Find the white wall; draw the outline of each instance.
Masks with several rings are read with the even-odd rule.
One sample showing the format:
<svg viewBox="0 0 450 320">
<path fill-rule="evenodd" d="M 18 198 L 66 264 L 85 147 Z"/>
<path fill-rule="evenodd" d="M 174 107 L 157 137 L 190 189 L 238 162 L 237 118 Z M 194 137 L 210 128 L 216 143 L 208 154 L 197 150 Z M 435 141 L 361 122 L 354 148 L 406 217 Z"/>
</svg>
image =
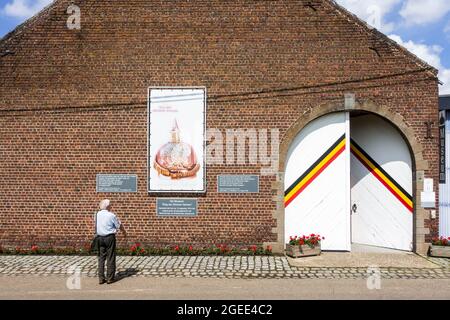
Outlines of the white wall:
<svg viewBox="0 0 450 320">
<path fill-rule="evenodd" d="M 446 131 L 446 184 L 440 184 L 440 189 L 439 212 L 439 232 L 441 236 L 450 237 L 450 112 L 447 110 Z"/>
</svg>

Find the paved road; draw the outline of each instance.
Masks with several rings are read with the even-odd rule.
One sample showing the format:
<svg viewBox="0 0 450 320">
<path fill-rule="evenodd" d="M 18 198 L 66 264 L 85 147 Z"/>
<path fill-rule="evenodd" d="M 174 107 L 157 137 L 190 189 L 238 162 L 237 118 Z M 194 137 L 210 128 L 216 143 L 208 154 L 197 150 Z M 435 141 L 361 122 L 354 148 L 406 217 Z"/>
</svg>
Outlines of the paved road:
<svg viewBox="0 0 450 320">
<path fill-rule="evenodd" d="M 180 257 L 159 256 L 145 257 L 119 257 L 118 262 L 120 281 L 111 285 L 97 285 L 97 263 L 95 257 L 57 256 L 0 256 L 0 299 L 241 299 L 302 299 L 306 297 L 313 299 L 450 299 L 450 268 L 446 265 L 437 262 L 430 268 L 424 268 L 412 263 L 410 267 L 379 267 L 369 272 L 369 268 L 360 266 L 342 267 L 292 266 L 285 257 Z M 82 289 L 70 290 L 67 286 L 67 279 L 74 279 L 74 273 L 78 273 Z M 379 278 L 381 282 L 381 290 L 369 290 L 367 286 L 368 277 Z M 429 262 L 417 256 L 420 263 Z M 72 287 L 78 284 L 74 281 Z"/>
<path fill-rule="evenodd" d="M 0 276 L 0 299 L 163 299 L 220 299 L 260 299 L 264 300 L 291 299 L 302 299 L 306 296 L 312 299 L 450 299 L 450 279 L 381 279 L 381 289 L 368 290 L 367 281 L 363 279 L 237 279 L 203 278 L 128 277 L 110 285 L 98 285 L 95 277 L 81 277 L 81 289 L 68 290 L 67 285 L 67 277 L 51 275 L 47 276 L 33 276 L 21 275 L 19 276 Z"/>
<path fill-rule="evenodd" d="M 248 279 L 296 279 L 366 279 L 368 275 L 368 266 L 377 266 L 382 279 L 450 279 L 450 268 L 441 267 L 420 257 L 413 257 L 421 263 L 410 263 L 411 267 L 397 267 L 383 267 L 384 258 L 379 263 L 366 263 L 365 266 L 343 267 L 338 264 L 331 266 L 291 266 L 287 257 L 235 256 L 231 257 L 213 256 L 162 256 L 140 257 L 127 257 L 123 256 L 118 258 L 117 264 L 119 273 L 130 274 L 147 277 L 190 277 Z M 65 275 L 73 272 L 75 267 L 83 275 L 95 278 L 97 274 L 97 257 L 61 256 L 0 256 L 0 276 L 23 275 Z M 432 268 L 424 268 L 423 263 L 431 264 Z"/>
</svg>

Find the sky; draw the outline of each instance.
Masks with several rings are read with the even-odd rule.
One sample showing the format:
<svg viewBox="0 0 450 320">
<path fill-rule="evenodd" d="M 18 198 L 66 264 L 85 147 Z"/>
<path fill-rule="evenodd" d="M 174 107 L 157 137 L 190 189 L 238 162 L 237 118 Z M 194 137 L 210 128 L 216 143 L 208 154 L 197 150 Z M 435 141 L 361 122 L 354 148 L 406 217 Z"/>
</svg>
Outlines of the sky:
<svg viewBox="0 0 450 320">
<path fill-rule="evenodd" d="M 440 88 L 440 94 L 450 94 L 450 0 L 335 0 L 340 4 L 374 27 L 381 31 L 419 57 L 440 70 L 439 77 L 444 84 Z M 0 0 L 0 38 L 11 31 L 18 25 L 38 12 L 53 1 L 51 0 Z"/>
</svg>

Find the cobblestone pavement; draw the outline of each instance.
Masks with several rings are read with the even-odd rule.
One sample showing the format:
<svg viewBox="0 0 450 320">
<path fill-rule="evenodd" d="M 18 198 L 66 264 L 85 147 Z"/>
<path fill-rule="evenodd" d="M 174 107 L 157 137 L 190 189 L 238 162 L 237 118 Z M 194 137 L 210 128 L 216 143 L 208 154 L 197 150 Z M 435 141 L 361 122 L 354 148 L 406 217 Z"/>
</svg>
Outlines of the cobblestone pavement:
<svg viewBox="0 0 450 320">
<path fill-rule="evenodd" d="M 444 268 L 450 268 L 450 258 L 443 258 L 430 257 L 426 258 L 428 259 L 438 265 L 439 265 Z"/>
<path fill-rule="evenodd" d="M 352 279 L 367 278 L 369 274 L 367 268 L 360 268 L 342 267 L 338 268 L 310 267 L 293 267 L 289 265 L 288 261 L 285 257 L 271 256 L 235 256 L 231 257 L 209 256 L 169 256 L 129 257 L 122 256 L 117 258 L 118 274 L 124 276 L 171 277 L 204 277 L 227 278 L 266 278 L 341 279 Z M 0 256 L 0 276 L 29 275 L 45 276 L 52 275 L 66 276 L 78 271 L 83 275 L 90 277 L 96 277 L 97 267 L 97 258 L 90 256 Z M 379 271 L 382 278 L 387 279 L 450 279 L 450 266 L 447 261 L 440 261 L 441 268 L 428 269 L 408 268 L 380 268 Z"/>
</svg>

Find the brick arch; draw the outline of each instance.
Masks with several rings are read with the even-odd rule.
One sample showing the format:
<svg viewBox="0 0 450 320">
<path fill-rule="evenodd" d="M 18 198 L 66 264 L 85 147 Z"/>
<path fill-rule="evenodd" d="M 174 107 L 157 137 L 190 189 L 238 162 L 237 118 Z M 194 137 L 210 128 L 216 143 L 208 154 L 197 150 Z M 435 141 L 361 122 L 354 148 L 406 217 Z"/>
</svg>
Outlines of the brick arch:
<svg viewBox="0 0 450 320">
<path fill-rule="evenodd" d="M 407 125 L 402 116 L 386 107 L 380 106 L 369 100 L 355 102 L 354 108 L 346 109 L 343 103 L 328 103 L 320 105 L 315 108 L 311 109 L 300 117 L 287 131 L 280 144 L 279 159 L 279 174 L 274 186 L 277 191 L 276 200 L 277 205 L 273 216 L 277 222 L 277 226 L 272 231 L 277 237 L 277 242 L 267 243 L 267 245 L 273 245 L 274 252 L 283 253 L 284 251 L 284 195 L 284 174 L 289 147 L 295 138 L 306 125 L 316 119 L 329 113 L 347 111 L 365 111 L 379 116 L 393 125 L 403 137 L 409 147 L 413 166 L 413 193 L 414 205 L 413 246 L 413 251 L 422 254 L 426 254 L 428 248 L 425 242 L 425 236 L 428 232 L 424 227 L 426 211 L 419 207 L 420 203 L 420 193 L 423 189 L 423 184 L 418 177 L 423 176 L 423 173 L 429 169 L 428 161 L 424 160 L 422 150 L 424 149 L 417 139 L 413 129 Z"/>
</svg>

